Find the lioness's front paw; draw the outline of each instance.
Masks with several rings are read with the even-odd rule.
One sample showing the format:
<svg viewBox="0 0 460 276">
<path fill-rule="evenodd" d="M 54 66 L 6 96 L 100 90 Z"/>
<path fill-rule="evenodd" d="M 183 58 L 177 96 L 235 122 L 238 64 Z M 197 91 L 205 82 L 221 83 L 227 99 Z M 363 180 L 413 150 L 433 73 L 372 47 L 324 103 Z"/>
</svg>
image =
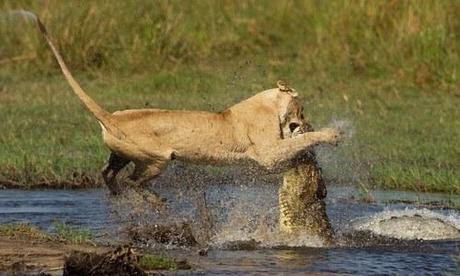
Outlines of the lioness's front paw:
<svg viewBox="0 0 460 276">
<path fill-rule="evenodd" d="M 337 146 L 340 141 L 342 140 L 344 132 L 341 130 L 330 128 L 324 128 L 319 131 L 325 136 L 325 143 L 331 144 L 332 145 Z"/>
</svg>

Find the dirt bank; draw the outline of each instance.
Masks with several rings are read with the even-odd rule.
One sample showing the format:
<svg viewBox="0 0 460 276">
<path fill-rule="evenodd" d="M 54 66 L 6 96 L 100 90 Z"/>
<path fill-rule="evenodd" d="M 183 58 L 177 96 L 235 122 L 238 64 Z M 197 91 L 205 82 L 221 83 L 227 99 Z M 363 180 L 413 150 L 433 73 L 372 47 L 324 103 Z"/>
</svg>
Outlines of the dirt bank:
<svg viewBox="0 0 460 276">
<path fill-rule="evenodd" d="M 64 240 L 57 235 L 50 235 L 33 226 L 22 224 L 15 225 L 1 225 L 0 230 L 0 276 L 4 273 L 8 275 L 131 275 L 147 275 L 154 274 L 160 270 L 168 271 L 173 270 L 186 270 L 192 268 L 185 259 L 177 260 L 161 254 L 151 254 L 145 253 L 139 248 L 135 248 L 130 244 L 119 246 L 108 246 L 95 244 L 88 240 L 83 242 L 72 242 L 68 239 Z"/>
<path fill-rule="evenodd" d="M 15 237 L 0 235 L 0 272 L 16 272 L 20 274 L 26 272 L 41 272 L 60 275 L 62 272 L 65 256 L 76 250 L 80 251 L 89 252 L 100 253 L 108 251 L 111 248 L 103 246 L 97 246 L 89 244 L 76 244 L 60 241 L 37 238 L 21 236 Z"/>
</svg>

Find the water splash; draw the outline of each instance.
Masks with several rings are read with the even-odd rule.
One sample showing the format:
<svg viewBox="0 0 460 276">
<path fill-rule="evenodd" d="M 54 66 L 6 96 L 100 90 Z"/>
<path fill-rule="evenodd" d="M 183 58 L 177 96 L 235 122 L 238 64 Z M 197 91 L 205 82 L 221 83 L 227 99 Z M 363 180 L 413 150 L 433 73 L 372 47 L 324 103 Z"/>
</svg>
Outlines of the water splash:
<svg viewBox="0 0 460 276">
<path fill-rule="evenodd" d="M 280 246 L 299 247 L 305 246 L 312 247 L 319 247 L 323 246 L 321 239 L 300 233 L 291 235 L 283 233 L 279 230 L 278 190 L 282 180 L 280 175 L 262 175 L 258 171 L 236 168 L 215 169 L 202 166 L 183 166 L 179 163 L 172 166 L 154 182 L 151 188 L 162 196 L 167 198 L 169 207 L 166 211 L 158 212 L 151 208 L 136 193 L 127 193 L 122 199 L 118 199 L 112 203 L 113 218 L 119 224 L 148 227 L 154 224 L 188 223 L 191 227 L 200 244 L 220 248 L 229 242 L 255 240 L 259 243 L 258 247 L 276 247 Z"/>
<path fill-rule="evenodd" d="M 403 210 L 385 210 L 366 218 L 357 219 L 352 224 L 352 228 L 356 230 L 367 230 L 379 235 L 401 239 L 410 240 L 418 239 L 425 240 L 454 239 L 460 239 L 460 215 L 454 211 L 444 214 L 423 208 L 424 209 L 411 208 L 407 208 Z"/>
<path fill-rule="evenodd" d="M 327 126 L 327 127 L 339 129 L 339 130 L 343 131 L 344 135 L 343 143 L 348 144 L 346 143 L 350 143 L 356 131 L 355 127 L 352 121 L 348 119 L 333 119 Z"/>
<path fill-rule="evenodd" d="M 290 247 L 324 247 L 323 238 L 301 233 L 290 234 L 282 232 L 279 228 L 278 217 L 278 206 L 273 206 L 272 202 L 268 203 L 264 200 L 258 201 L 256 207 L 250 206 L 253 202 L 242 200 L 235 205 L 225 220 L 221 222 L 216 232 L 211 241 L 211 245 L 215 247 L 225 247 L 225 244 L 234 241 L 247 241 L 254 240 L 258 242 L 258 247 L 264 247 L 268 248 L 285 246 Z"/>
<path fill-rule="evenodd" d="M 349 119 L 334 119 L 328 123 L 325 127 L 335 128 L 343 131 L 343 138 L 338 147 L 324 146 L 320 146 L 316 148 L 317 157 L 325 179 L 330 183 L 346 185 L 366 182 L 369 177 L 369 164 L 364 160 L 368 160 L 365 158 L 357 158 L 356 156 L 361 150 L 361 144 L 355 139 L 356 133 L 356 127 L 353 121 Z"/>
</svg>

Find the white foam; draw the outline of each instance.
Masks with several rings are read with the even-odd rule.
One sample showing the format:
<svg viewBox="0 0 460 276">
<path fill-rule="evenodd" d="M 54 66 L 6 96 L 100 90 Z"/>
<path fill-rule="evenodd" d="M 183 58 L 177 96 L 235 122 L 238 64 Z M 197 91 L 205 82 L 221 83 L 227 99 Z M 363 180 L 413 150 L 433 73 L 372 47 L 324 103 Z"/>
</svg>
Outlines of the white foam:
<svg viewBox="0 0 460 276">
<path fill-rule="evenodd" d="M 265 205 L 265 207 L 262 202 L 258 202 L 258 209 L 253 206 L 249 206 L 254 202 L 248 200 L 240 202 L 233 207 L 225 221 L 218 228 L 211 242 L 214 246 L 219 247 L 229 242 L 254 240 L 258 242 L 260 247 L 267 247 L 267 248 L 283 246 L 294 247 L 323 247 L 324 244 L 321 238 L 301 233 L 296 233 L 290 234 L 280 231 L 277 221 L 277 216 L 278 208 Z"/>
<path fill-rule="evenodd" d="M 370 217 L 357 219 L 352 224 L 352 228 L 356 230 L 367 230 L 379 235 L 403 239 L 418 239 L 429 240 L 452 239 L 460 239 L 460 215 L 456 212 L 452 211 L 445 214 L 427 209 L 409 208 L 402 210 L 385 210 Z"/>
<path fill-rule="evenodd" d="M 268 248 L 284 246 L 289 247 L 324 247 L 325 245 L 323 241 L 318 237 L 300 233 L 290 234 L 280 232 L 278 228 L 272 229 L 265 227 L 259 227 L 261 228 L 254 231 L 238 230 L 227 228 L 222 229 L 213 237 L 212 244 L 217 247 L 222 247 L 226 242 L 241 241 L 245 241 L 254 240 L 258 242 L 258 246 Z"/>
</svg>

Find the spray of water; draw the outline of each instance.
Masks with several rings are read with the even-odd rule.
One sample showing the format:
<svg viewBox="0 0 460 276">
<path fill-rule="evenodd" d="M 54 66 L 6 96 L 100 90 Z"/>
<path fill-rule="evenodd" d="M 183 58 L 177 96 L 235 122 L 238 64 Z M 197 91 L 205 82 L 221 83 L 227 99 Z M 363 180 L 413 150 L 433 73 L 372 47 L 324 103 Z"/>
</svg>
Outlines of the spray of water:
<svg viewBox="0 0 460 276">
<path fill-rule="evenodd" d="M 346 119 L 341 120 L 333 120 L 325 126 L 342 130 L 344 134 L 343 138 L 338 147 L 320 146 L 316 149 L 318 160 L 323 171 L 323 175 L 329 184 L 354 185 L 358 183 L 366 182 L 369 177 L 369 172 L 367 163 L 364 161 L 364 158 L 357 158 L 356 155 L 359 154 L 360 146 L 354 137 L 356 133 L 356 128 L 352 120 Z"/>
<path fill-rule="evenodd" d="M 322 239 L 302 234 L 291 235 L 282 233 L 279 228 L 278 215 L 278 191 L 282 176 L 263 175 L 260 171 L 240 168 L 231 168 L 219 169 L 175 163 L 153 183 L 152 189 L 167 199 L 168 210 L 157 212 L 146 204 L 144 200 L 134 193 L 128 193 L 112 203 L 113 217 L 118 224 L 129 226 L 141 226 L 150 227 L 155 224 L 167 225 L 187 222 L 191 226 L 194 235 L 201 245 L 216 247 L 225 247 L 226 242 L 256 240 L 260 247 L 295 246 L 307 246 L 314 247 L 323 246 Z"/>
<path fill-rule="evenodd" d="M 460 239 L 460 215 L 456 212 L 452 211 L 448 214 L 444 214 L 426 209 L 407 208 L 403 210 L 386 210 L 369 217 L 356 220 L 352 225 L 352 229 L 370 231 L 379 235 L 408 240 L 420 239 L 425 240 L 452 239 Z"/>
</svg>

